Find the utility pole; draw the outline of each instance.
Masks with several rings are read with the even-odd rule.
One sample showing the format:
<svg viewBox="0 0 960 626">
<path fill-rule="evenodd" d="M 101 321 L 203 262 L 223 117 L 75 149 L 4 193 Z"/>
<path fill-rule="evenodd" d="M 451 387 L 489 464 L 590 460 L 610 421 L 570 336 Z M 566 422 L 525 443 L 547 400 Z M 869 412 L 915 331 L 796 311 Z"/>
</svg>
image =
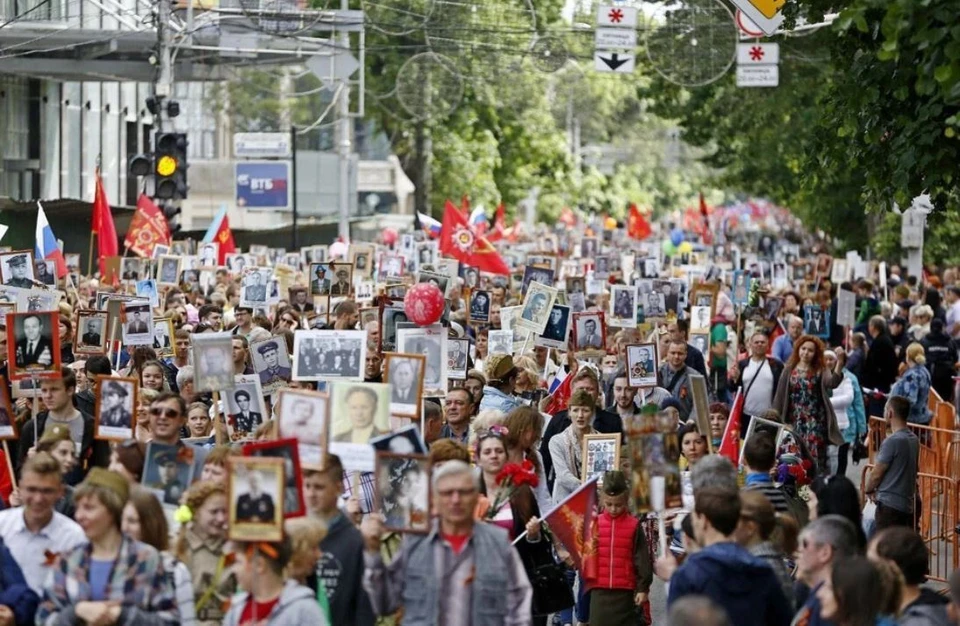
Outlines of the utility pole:
<svg viewBox="0 0 960 626">
<path fill-rule="evenodd" d="M 342 77 L 340 99 L 338 104 L 339 124 L 338 153 L 339 157 L 339 211 L 338 232 L 340 239 L 344 242 L 349 242 L 350 238 L 349 223 L 350 191 L 349 186 L 349 164 L 352 142 L 352 121 L 349 114 L 349 82 L 348 77 Z M 350 50 L 349 32 L 345 29 L 341 32 L 339 44 L 342 50 Z M 341 10 L 349 10 L 349 0 L 341 0 Z"/>
<path fill-rule="evenodd" d="M 155 86 L 155 95 L 158 101 L 168 98 L 172 93 L 173 80 L 171 31 L 169 26 L 172 12 L 171 5 L 172 0 L 158 0 L 158 21 L 157 25 L 158 45 L 158 76 Z M 155 116 L 155 124 L 158 131 L 163 131 L 162 105 Z"/>
</svg>

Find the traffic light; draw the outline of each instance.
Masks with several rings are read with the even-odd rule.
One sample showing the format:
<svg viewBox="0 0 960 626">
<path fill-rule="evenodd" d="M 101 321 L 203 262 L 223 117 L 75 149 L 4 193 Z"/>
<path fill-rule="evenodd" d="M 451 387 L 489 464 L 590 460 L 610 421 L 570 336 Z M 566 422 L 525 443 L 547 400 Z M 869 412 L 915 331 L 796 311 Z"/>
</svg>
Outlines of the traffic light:
<svg viewBox="0 0 960 626">
<path fill-rule="evenodd" d="M 163 206 L 163 213 L 166 219 L 172 237 L 183 228 L 175 219 L 182 211 L 181 207 L 167 206 Z"/>
<path fill-rule="evenodd" d="M 187 137 L 185 133 L 169 132 L 157 133 L 153 163 L 153 171 L 155 178 L 154 196 L 158 199 L 165 200 L 177 200 L 186 198 L 188 189 L 187 184 Z"/>
</svg>

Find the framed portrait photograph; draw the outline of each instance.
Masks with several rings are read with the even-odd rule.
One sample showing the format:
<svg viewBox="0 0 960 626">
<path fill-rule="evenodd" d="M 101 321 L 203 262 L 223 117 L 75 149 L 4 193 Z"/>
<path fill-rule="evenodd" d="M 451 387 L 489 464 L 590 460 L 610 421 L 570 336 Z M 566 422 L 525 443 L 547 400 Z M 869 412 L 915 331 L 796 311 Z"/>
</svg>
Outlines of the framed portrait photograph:
<svg viewBox="0 0 960 626">
<path fill-rule="evenodd" d="M 447 378 L 450 380 L 465 380 L 467 374 L 469 361 L 468 357 L 469 353 L 469 339 L 447 338 Z"/>
<path fill-rule="evenodd" d="M 379 334 L 381 325 L 380 319 L 381 315 L 381 310 L 379 306 L 375 307 L 367 307 L 361 308 L 359 312 L 360 316 L 360 329 L 368 329 L 369 325 L 374 324 L 377 334 Z"/>
<path fill-rule="evenodd" d="M 709 355 L 710 336 L 709 333 L 699 332 L 695 333 L 691 332 L 689 336 L 689 343 L 701 352 L 705 357 Z"/>
<path fill-rule="evenodd" d="M 181 270 L 182 259 L 180 256 L 168 255 L 161 255 L 158 257 L 157 274 L 156 279 L 158 285 L 171 286 L 177 286 Z"/>
<path fill-rule="evenodd" d="M 789 432 L 785 425 L 781 423 L 757 417 L 752 417 L 746 431 L 744 441 L 748 441 L 755 433 L 763 431 L 768 432 L 772 435 L 774 442 L 779 446 L 783 437 L 783 432 Z M 740 445 L 739 466 L 744 466 L 744 454 L 745 446 Z"/>
<path fill-rule="evenodd" d="M 125 302 L 121 304 L 121 322 L 122 340 L 125 345 L 153 345 L 154 341 L 151 310 L 151 305 L 147 300 Z"/>
<path fill-rule="evenodd" d="M 219 244 L 215 241 L 208 242 L 199 244 L 197 253 L 200 267 L 217 267 L 219 264 Z"/>
<path fill-rule="evenodd" d="M 260 456 L 235 457 L 228 458 L 228 538 L 233 541 L 263 541 L 272 542 L 282 540 L 283 532 L 285 481 L 285 462 L 283 458 Z"/>
<path fill-rule="evenodd" d="M 241 282 L 241 289 L 240 306 L 248 308 L 266 308 L 268 301 L 268 288 L 273 272 L 271 268 L 248 268 L 243 275 Z"/>
<path fill-rule="evenodd" d="M 8 390 L 9 388 L 5 377 L 0 374 L 0 440 L 13 440 L 18 439 L 19 435 L 10 396 Z M 23 381 L 27 383 L 33 381 Z"/>
<path fill-rule="evenodd" d="M 59 311 L 44 311 L 42 312 L 19 312 L 7 314 L 6 319 L 9 376 L 12 381 L 30 377 L 49 378 L 59 378 L 61 374 L 61 358 L 59 334 Z"/>
<path fill-rule="evenodd" d="M 415 424 L 408 424 L 387 435 L 371 439 L 370 444 L 375 450 L 397 454 L 427 454 L 428 450 L 420 434 L 419 427 Z"/>
<path fill-rule="evenodd" d="M 297 357 L 293 365 L 292 379 L 297 380 L 316 381 L 326 379 L 362 380 L 365 364 L 367 345 L 365 331 L 308 330 L 294 333 L 294 353 Z"/>
<path fill-rule="evenodd" d="M 57 274 L 56 261 L 51 259 L 35 259 L 35 280 L 40 283 L 48 287 L 56 287 L 57 283 Z"/>
<path fill-rule="evenodd" d="M 595 477 L 602 477 L 606 471 L 620 470 L 620 457 L 621 433 L 608 433 L 584 435 L 582 454 L 582 482 L 586 482 Z"/>
<path fill-rule="evenodd" d="M 154 317 L 152 321 L 153 331 L 153 347 L 159 357 L 172 357 L 177 356 L 175 337 L 175 329 L 172 317 Z"/>
<path fill-rule="evenodd" d="M 356 276 L 368 279 L 372 277 L 375 254 L 375 246 L 368 244 L 351 244 L 349 248 L 349 260 L 354 269 Z"/>
<path fill-rule="evenodd" d="M 480 271 L 476 268 L 468 266 L 462 266 L 462 277 L 464 281 L 464 286 L 472 291 L 478 289 L 480 286 Z"/>
<path fill-rule="evenodd" d="M 440 395 L 444 395 L 447 387 L 447 360 L 443 358 L 446 354 L 447 329 L 438 324 L 429 326 L 413 328 L 398 328 L 397 333 L 397 341 L 396 352 L 407 354 L 420 354 L 426 357 L 424 380 L 424 394 L 429 395 L 436 392 Z"/>
<path fill-rule="evenodd" d="M 615 285 L 611 287 L 611 294 L 609 308 L 609 325 L 624 328 L 636 328 L 637 289 L 635 286 L 619 285 Z"/>
<path fill-rule="evenodd" d="M 509 330 L 490 330 L 488 333 L 488 354 L 513 354 L 513 332 Z"/>
<path fill-rule="evenodd" d="M 390 385 L 390 394 L 389 411 L 390 415 L 414 418 L 419 418 L 422 404 L 423 386 L 426 356 L 419 354 L 384 353 L 384 379 Z"/>
<path fill-rule="evenodd" d="M 210 391 L 222 391 L 233 387 L 235 374 L 233 361 L 232 334 L 228 332 L 195 334 L 191 335 L 192 351 L 194 371 L 194 389 L 199 392 Z"/>
<path fill-rule="evenodd" d="M 379 451 L 376 456 L 376 468 L 375 481 L 376 505 L 382 516 L 384 529 L 390 531 L 404 533 L 427 534 L 431 528 L 430 475 L 429 457 L 425 455 L 405 455 Z"/>
<path fill-rule="evenodd" d="M 382 312 L 381 331 L 381 342 L 383 350 L 395 350 L 397 345 L 397 325 L 401 323 L 406 323 L 409 321 L 403 306 L 399 307 L 385 307 Z"/>
<path fill-rule="evenodd" d="M 279 391 L 276 413 L 278 422 L 279 439 L 295 439 L 298 443 L 300 463 L 304 467 L 311 469 L 320 469 L 324 466 L 329 437 L 329 394 L 309 390 L 284 388 Z"/>
<path fill-rule="evenodd" d="M 284 518 L 300 517 L 307 514 L 302 492 L 302 471 L 299 457 L 297 440 L 292 438 L 269 441 L 261 441 L 245 444 L 242 449 L 244 456 L 263 458 L 271 458 L 282 459 L 284 466 L 284 481 L 283 514 Z"/>
<path fill-rule="evenodd" d="M 0 254 L 0 279 L 4 285 L 21 288 L 30 288 L 34 286 L 35 273 L 34 256 L 33 251 L 27 250 L 21 250 Z"/>
<path fill-rule="evenodd" d="M 54 311 L 58 310 L 59 305 L 63 292 L 57 290 L 35 289 L 19 289 L 17 292 L 17 311 L 24 312 Z"/>
<path fill-rule="evenodd" d="M 417 267 L 421 268 L 426 265 L 434 266 L 439 258 L 439 241 L 424 241 L 416 244 L 416 255 Z"/>
<path fill-rule="evenodd" d="M 121 261 L 120 269 L 122 282 L 129 284 L 134 283 L 142 278 L 143 274 L 143 264 L 141 259 L 137 257 L 123 257 Z"/>
<path fill-rule="evenodd" d="M 469 314 L 471 323 L 489 323 L 490 317 L 491 301 L 491 297 L 488 291 L 478 289 L 470 292 L 470 303 Z"/>
<path fill-rule="evenodd" d="M 133 438 L 136 420 L 138 393 L 138 379 L 132 378 L 97 377 L 95 387 L 95 439 L 121 441 Z"/>
<path fill-rule="evenodd" d="M 248 264 L 244 254 L 238 253 L 229 253 L 225 255 L 225 263 L 230 273 L 236 276 L 242 275 L 243 272 Z"/>
<path fill-rule="evenodd" d="M 331 384 L 331 412 L 332 418 L 329 451 L 341 458 L 345 469 L 370 472 L 374 470 L 374 460 L 373 449 L 369 444 L 369 440 L 391 433 L 390 420 L 390 399 L 391 385 L 383 383 L 335 382 Z"/>
<path fill-rule="evenodd" d="M 292 378 L 292 369 L 286 342 L 283 337 L 272 337 L 265 340 L 251 344 L 249 349 L 254 373 L 258 376 L 263 394 L 272 395 L 285 386 Z"/>
<path fill-rule="evenodd" d="M 600 251 L 598 239 L 595 237 L 585 237 L 581 239 L 580 248 L 580 258 L 593 259 L 598 255 Z"/>
<path fill-rule="evenodd" d="M 613 271 L 613 256 L 604 255 L 596 257 L 594 267 L 594 279 L 600 279 L 607 280 Z"/>
<path fill-rule="evenodd" d="M 371 302 L 376 292 L 374 281 L 366 280 L 361 280 L 356 283 L 354 291 L 354 298 L 358 303 L 362 302 L 366 303 Z"/>
<path fill-rule="evenodd" d="M 159 294 L 156 280 L 151 278 L 136 281 L 135 286 L 135 290 L 137 297 L 142 298 L 150 303 L 151 307 L 155 308 L 159 308 Z"/>
<path fill-rule="evenodd" d="M 65 253 L 64 256 L 68 272 L 73 273 L 79 272 L 80 268 L 80 253 Z"/>
<path fill-rule="evenodd" d="M 329 296 L 330 292 L 330 288 L 333 272 L 332 274 L 331 264 L 324 262 L 315 262 L 310 264 L 310 293 L 314 296 L 325 295 Z"/>
<path fill-rule="evenodd" d="M 403 278 L 406 260 L 401 254 L 391 253 L 380 253 L 377 275 L 377 282 L 383 283 L 396 282 L 401 282 Z"/>
<path fill-rule="evenodd" d="M 233 388 L 223 392 L 222 396 L 225 402 L 226 425 L 228 434 L 231 441 L 237 441 L 251 438 L 258 427 L 264 422 L 266 413 L 263 394 L 260 384 L 260 379 L 258 375 L 236 375 Z"/>
<path fill-rule="evenodd" d="M 810 335 L 821 338 L 828 338 L 830 331 L 830 311 L 822 309 L 819 305 L 805 305 L 803 308 L 803 323 L 804 333 Z"/>
<path fill-rule="evenodd" d="M 571 312 L 570 306 L 559 304 L 553 304 L 550 310 L 550 314 L 546 325 L 542 333 L 537 336 L 534 341 L 535 345 L 556 349 L 564 350 L 568 347 L 569 327 Z"/>
<path fill-rule="evenodd" d="M 736 270 L 733 274 L 731 295 L 731 299 L 734 305 L 745 306 L 748 301 L 752 278 L 748 272 L 744 270 Z"/>
<path fill-rule="evenodd" d="M 192 482 L 194 470 L 194 460 L 195 452 L 193 446 L 182 446 L 163 444 L 153 441 L 147 443 L 146 458 L 141 483 L 153 492 L 164 506 L 179 507 L 181 497 Z"/>
<path fill-rule="evenodd" d="M 329 264 L 332 275 L 332 281 L 329 286 L 328 292 L 331 297 L 345 297 L 351 295 L 353 288 L 353 265 L 349 263 L 336 262 Z"/>
<path fill-rule="evenodd" d="M 575 351 L 579 353 L 596 353 L 601 354 L 605 353 L 606 341 L 606 326 L 603 312 L 592 311 L 573 314 L 574 339 Z"/>
<path fill-rule="evenodd" d="M 89 310 L 79 310 L 77 316 L 76 334 L 74 342 L 74 353 L 78 355 L 92 355 L 105 354 L 108 340 L 108 315 L 107 311 Z"/>
<path fill-rule="evenodd" d="M 568 295 L 575 294 L 585 294 L 586 288 L 586 278 L 583 276 L 570 276 L 565 279 L 565 291 Z"/>
<path fill-rule="evenodd" d="M 532 266 L 527 266 L 524 270 L 522 281 L 521 294 L 525 297 L 530 284 L 535 282 L 547 287 L 552 287 L 555 282 L 555 271 L 549 268 Z"/>
<path fill-rule="evenodd" d="M 529 331 L 536 334 L 542 334 L 549 321 L 551 311 L 557 297 L 558 290 L 537 281 L 533 281 L 528 286 L 520 313 L 514 322 L 516 328 Z"/>
<path fill-rule="evenodd" d="M 631 387 L 640 388 L 653 388 L 657 386 L 658 358 L 658 347 L 656 342 L 627 345 L 627 365 L 628 383 Z"/>
</svg>

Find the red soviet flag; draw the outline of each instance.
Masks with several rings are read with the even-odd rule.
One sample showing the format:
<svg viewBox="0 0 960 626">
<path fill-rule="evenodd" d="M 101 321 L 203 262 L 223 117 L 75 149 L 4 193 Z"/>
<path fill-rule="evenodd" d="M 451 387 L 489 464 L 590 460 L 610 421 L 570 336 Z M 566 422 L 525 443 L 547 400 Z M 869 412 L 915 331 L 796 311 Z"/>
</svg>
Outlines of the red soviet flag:
<svg viewBox="0 0 960 626">
<path fill-rule="evenodd" d="M 628 218 L 628 235 L 632 238 L 639 240 L 645 239 L 652 234 L 652 230 L 649 224 L 639 210 L 636 204 L 630 203 Z"/>
<path fill-rule="evenodd" d="M 543 517 L 554 537 L 560 541 L 569 553 L 577 569 L 585 579 L 595 578 L 597 574 L 596 551 L 597 547 L 595 517 L 597 505 L 597 482 L 600 477 L 594 477 L 565 499 Z"/>
<path fill-rule="evenodd" d="M 95 195 L 93 204 L 92 227 L 92 233 L 97 236 L 99 267 L 101 276 L 106 276 L 106 258 L 118 256 L 119 252 L 118 238 L 110 207 L 104 190 L 99 168 L 97 168 L 95 175 Z"/>
<path fill-rule="evenodd" d="M 509 275 L 510 269 L 489 241 L 485 238 L 476 234 L 469 226 L 467 217 L 448 200 L 444 212 L 439 243 L 441 252 L 457 259 L 467 265 L 489 273 Z"/>
<path fill-rule="evenodd" d="M 124 242 L 126 247 L 139 256 L 149 258 L 153 257 L 153 250 L 157 244 L 169 245 L 172 241 L 167 221 L 159 207 L 145 194 L 141 194 L 138 199 L 137 206 Z"/>
<path fill-rule="evenodd" d="M 741 389 L 737 391 L 723 435 L 718 453 L 720 455 L 726 457 L 732 462 L 736 468 L 739 464 L 739 451 L 741 422 L 744 404 L 745 399 Z"/>
</svg>

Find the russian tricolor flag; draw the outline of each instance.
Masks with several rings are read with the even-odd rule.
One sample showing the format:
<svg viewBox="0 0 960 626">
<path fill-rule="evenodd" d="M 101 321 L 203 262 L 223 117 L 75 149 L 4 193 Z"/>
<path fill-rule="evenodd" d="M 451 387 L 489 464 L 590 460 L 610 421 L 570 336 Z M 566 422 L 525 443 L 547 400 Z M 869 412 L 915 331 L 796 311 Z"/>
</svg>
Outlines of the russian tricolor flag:
<svg viewBox="0 0 960 626">
<path fill-rule="evenodd" d="M 35 254 L 38 259 L 54 260 L 57 268 L 57 277 L 62 278 L 66 276 L 67 272 L 67 268 L 63 254 L 59 247 L 55 236 L 49 224 L 41 203 L 38 200 L 38 214 L 36 228 L 36 243 Z"/>
<path fill-rule="evenodd" d="M 423 230 L 432 237 L 437 237 L 440 235 L 442 226 L 441 222 L 432 217 L 421 212 L 417 212 L 420 223 Z"/>
<path fill-rule="evenodd" d="M 469 217 L 469 223 L 474 230 L 474 232 L 482 236 L 486 231 L 489 225 L 485 210 L 482 205 L 474 208 Z"/>
</svg>

